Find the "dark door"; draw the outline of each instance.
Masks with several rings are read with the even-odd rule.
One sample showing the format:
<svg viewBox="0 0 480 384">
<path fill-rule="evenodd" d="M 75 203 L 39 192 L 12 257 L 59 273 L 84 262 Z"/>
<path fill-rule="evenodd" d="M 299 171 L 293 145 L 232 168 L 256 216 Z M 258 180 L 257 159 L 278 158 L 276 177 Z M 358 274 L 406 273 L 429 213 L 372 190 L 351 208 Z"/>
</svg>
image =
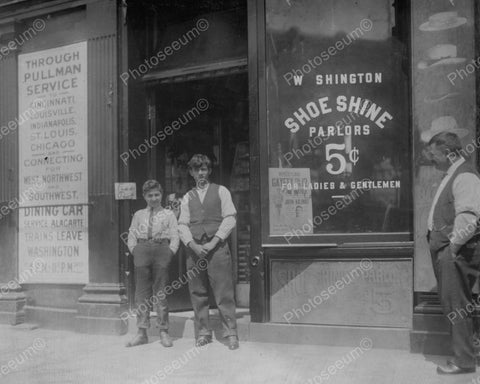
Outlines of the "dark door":
<svg viewBox="0 0 480 384">
<path fill-rule="evenodd" d="M 260 235 L 260 231 L 251 231 L 252 216 L 258 216 L 259 212 L 251 209 L 252 191 L 250 168 L 250 159 L 249 80 L 247 65 L 247 23 L 246 0 L 225 0 L 220 2 L 180 0 L 170 4 L 153 0 L 146 0 L 141 6 L 129 5 L 129 14 L 133 33 L 138 37 L 131 52 L 140 51 L 140 60 L 132 54 L 132 62 L 142 65 L 145 59 L 150 62 L 160 56 L 160 62 L 151 62 L 152 66 L 129 92 L 129 114 L 136 117 L 130 120 L 129 130 L 133 132 L 130 147 L 138 147 L 146 136 L 160 139 L 136 165 L 131 167 L 131 180 L 141 183 L 136 174 L 158 179 L 164 188 L 165 198 L 181 196 L 193 186 L 186 165 L 193 153 L 206 153 L 214 162 L 212 180 L 229 188 L 238 212 L 236 229 L 230 237 L 236 283 L 243 283 L 241 291 L 244 299 L 250 279 L 251 235 L 256 238 Z M 178 310 L 191 308 L 187 286 L 174 290 L 169 300 L 172 310 Z M 178 280 L 185 272 L 185 251 L 180 251 L 170 270 L 170 281 Z M 145 118 L 135 119 L 145 105 Z M 249 36 L 255 36 L 255 31 L 248 31 Z M 131 301 L 133 287 L 128 293 Z M 148 94 L 142 97 L 143 89 Z"/>
<path fill-rule="evenodd" d="M 166 203 L 168 199 L 180 198 L 193 187 L 193 180 L 188 173 L 187 162 L 196 153 L 207 154 L 213 163 L 212 181 L 225 186 L 230 190 L 237 210 L 237 226 L 229 239 L 233 257 L 234 275 L 236 283 L 247 283 L 249 278 L 248 262 L 250 243 L 249 133 L 248 116 L 248 82 L 246 73 L 209 78 L 204 80 L 195 80 L 157 85 L 151 88 L 151 100 L 154 100 L 155 118 L 155 129 L 153 134 L 159 138 L 153 167 L 157 178 L 163 186 Z M 186 251 L 183 245 L 169 267 L 171 286 L 175 280 L 180 283 L 169 297 L 169 305 L 172 310 L 183 310 L 191 308 L 187 285 L 180 282 L 186 281 Z M 214 305 L 213 296 L 210 303 Z"/>
</svg>

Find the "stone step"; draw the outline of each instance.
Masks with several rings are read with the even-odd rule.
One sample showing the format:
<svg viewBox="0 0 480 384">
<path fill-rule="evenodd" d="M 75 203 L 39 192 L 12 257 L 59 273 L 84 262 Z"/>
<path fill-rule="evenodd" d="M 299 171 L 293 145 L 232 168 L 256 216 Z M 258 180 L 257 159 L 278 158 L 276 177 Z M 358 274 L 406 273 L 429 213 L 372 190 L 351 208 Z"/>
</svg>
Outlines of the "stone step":
<svg viewBox="0 0 480 384">
<path fill-rule="evenodd" d="M 358 347 L 362 341 L 370 343 L 373 348 L 381 348 L 410 350 L 410 328 L 364 327 L 325 325 L 263 323 L 251 323 L 248 310 L 237 309 L 237 323 L 239 340 L 244 341 L 291 344 Z M 184 312 L 170 313 L 170 335 L 174 338 L 195 338 L 194 316 L 192 311 Z M 210 320 L 214 335 L 214 339 L 222 341 L 222 332 L 220 319 L 216 310 L 211 310 Z M 156 318 L 152 317 L 151 321 L 152 325 L 148 331 L 149 337 L 153 340 L 158 339 L 158 329 L 154 326 Z M 136 331 L 135 318 L 129 318 L 129 334 L 133 335 Z"/>
<path fill-rule="evenodd" d="M 416 331 L 444 332 L 448 333 L 450 329 L 450 324 L 447 318 L 442 314 L 424 314 L 414 313 L 413 318 L 413 330 Z"/>
<path fill-rule="evenodd" d="M 182 312 L 174 312 L 169 313 L 169 321 L 170 325 L 169 334 L 175 338 L 195 338 L 194 315 L 193 311 L 186 311 Z M 245 341 L 248 339 L 248 330 L 250 322 L 250 318 L 248 309 L 237 309 L 237 323 L 239 339 Z M 221 323 L 217 310 L 210 309 L 210 322 L 215 338 L 220 339 L 222 338 L 221 333 L 222 330 Z M 152 312 L 151 319 L 151 326 L 147 333 L 152 338 L 158 337 L 158 331 L 155 326 L 156 322 L 156 314 Z M 133 316 L 128 319 L 128 332 L 133 335 L 137 330 L 136 324 L 136 320 Z"/>
<path fill-rule="evenodd" d="M 451 338 L 449 332 L 437 332 L 427 331 L 413 330 L 410 335 L 410 351 L 413 353 L 417 353 L 437 355 L 452 355 L 451 342 Z"/>
</svg>

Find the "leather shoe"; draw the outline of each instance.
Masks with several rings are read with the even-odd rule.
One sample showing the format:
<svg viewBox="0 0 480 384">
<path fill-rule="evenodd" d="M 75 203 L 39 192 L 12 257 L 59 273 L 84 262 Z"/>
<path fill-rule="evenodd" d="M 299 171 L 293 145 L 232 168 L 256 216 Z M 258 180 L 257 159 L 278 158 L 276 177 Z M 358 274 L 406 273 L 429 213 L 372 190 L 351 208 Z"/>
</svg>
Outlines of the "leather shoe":
<svg viewBox="0 0 480 384">
<path fill-rule="evenodd" d="M 480 350 L 479 345 L 480 339 L 476 338 L 475 337 L 474 346 L 474 356 L 476 361 L 476 365 L 480 365 Z"/>
<path fill-rule="evenodd" d="M 476 371 L 476 367 L 467 368 L 463 368 L 459 367 L 452 362 L 448 360 L 446 365 L 441 365 L 437 366 L 437 373 L 445 375 L 446 374 L 455 374 L 472 373 Z"/>
<path fill-rule="evenodd" d="M 161 344 L 166 348 L 170 347 L 173 345 L 172 340 L 166 331 L 160 331 L 160 344 Z"/>
<path fill-rule="evenodd" d="M 239 348 L 238 336 L 232 335 L 227 337 L 227 344 L 229 349 L 231 350 L 235 350 Z"/>
<path fill-rule="evenodd" d="M 149 343 L 148 342 L 148 338 L 146 334 L 146 332 L 139 331 L 135 337 L 126 344 L 126 347 L 133 347 L 141 345 Z"/>
<path fill-rule="evenodd" d="M 199 336 L 196 340 L 195 346 L 198 347 L 202 347 L 212 342 L 211 336 L 202 335 L 204 336 Z"/>
<path fill-rule="evenodd" d="M 478 352 L 476 352 L 475 355 L 476 365 L 479 366 L 480 366 L 480 353 Z"/>
</svg>

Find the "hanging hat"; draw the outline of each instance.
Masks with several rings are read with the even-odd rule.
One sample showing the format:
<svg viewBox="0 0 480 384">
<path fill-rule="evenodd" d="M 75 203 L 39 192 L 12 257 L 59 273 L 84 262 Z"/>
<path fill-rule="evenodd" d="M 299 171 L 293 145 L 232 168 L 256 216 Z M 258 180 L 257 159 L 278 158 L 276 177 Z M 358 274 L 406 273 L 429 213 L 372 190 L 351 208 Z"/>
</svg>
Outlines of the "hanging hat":
<svg viewBox="0 0 480 384">
<path fill-rule="evenodd" d="M 437 66 L 444 65 L 452 65 L 462 63 L 466 61 L 466 58 L 457 58 L 457 47 L 452 44 L 439 44 L 427 50 L 427 59 L 423 60 L 418 63 L 418 69 L 425 69 Z"/>
<path fill-rule="evenodd" d="M 424 98 L 425 103 L 434 103 L 445 100 L 454 98 L 460 96 L 460 92 L 448 92 L 444 94 L 435 94 L 429 95 Z"/>
<path fill-rule="evenodd" d="M 449 81 L 446 81 L 446 77 L 441 77 L 435 81 L 431 81 L 426 88 L 428 89 L 427 94 L 423 100 L 427 103 L 434 103 L 453 98 L 460 96 L 460 93 L 456 91 L 456 90 Z"/>
<path fill-rule="evenodd" d="M 465 137 L 469 132 L 468 130 L 463 128 L 459 128 L 455 119 L 453 116 L 442 116 L 437 118 L 432 121 L 430 129 L 421 133 L 421 140 L 427 143 L 430 141 L 433 136 L 442 132 L 449 132 L 454 133 L 461 138 Z"/>
<path fill-rule="evenodd" d="M 422 31 L 438 31 L 450 29 L 455 28 L 464 24 L 467 22 L 467 19 L 463 17 L 458 17 L 458 12 L 454 11 L 444 12 L 434 14 L 429 17 L 428 21 L 420 25 L 419 29 Z"/>
</svg>

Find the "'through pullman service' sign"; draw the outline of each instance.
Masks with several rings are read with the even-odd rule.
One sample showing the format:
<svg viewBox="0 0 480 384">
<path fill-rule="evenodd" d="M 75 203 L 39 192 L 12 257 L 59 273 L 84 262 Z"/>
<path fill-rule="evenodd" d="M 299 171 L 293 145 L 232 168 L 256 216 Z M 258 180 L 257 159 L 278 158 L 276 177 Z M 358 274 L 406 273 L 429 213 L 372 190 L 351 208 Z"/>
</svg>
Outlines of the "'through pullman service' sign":
<svg viewBox="0 0 480 384">
<path fill-rule="evenodd" d="M 35 183 L 45 184 L 45 188 L 35 192 L 31 198 L 24 202 L 22 206 L 30 206 L 54 204 L 84 204 L 88 201 L 87 156 L 87 42 L 21 55 L 18 59 L 19 71 L 18 77 L 19 99 L 20 123 L 19 135 L 20 143 L 20 192 L 28 190 Z"/>
<path fill-rule="evenodd" d="M 19 226 L 19 273 L 37 266 L 26 283 L 63 283 L 80 284 L 88 282 L 88 176 L 87 127 L 87 42 L 82 42 L 52 49 L 19 55 L 18 87 L 19 85 L 19 194 L 24 197 L 20 199 Z"/>
</svg>

